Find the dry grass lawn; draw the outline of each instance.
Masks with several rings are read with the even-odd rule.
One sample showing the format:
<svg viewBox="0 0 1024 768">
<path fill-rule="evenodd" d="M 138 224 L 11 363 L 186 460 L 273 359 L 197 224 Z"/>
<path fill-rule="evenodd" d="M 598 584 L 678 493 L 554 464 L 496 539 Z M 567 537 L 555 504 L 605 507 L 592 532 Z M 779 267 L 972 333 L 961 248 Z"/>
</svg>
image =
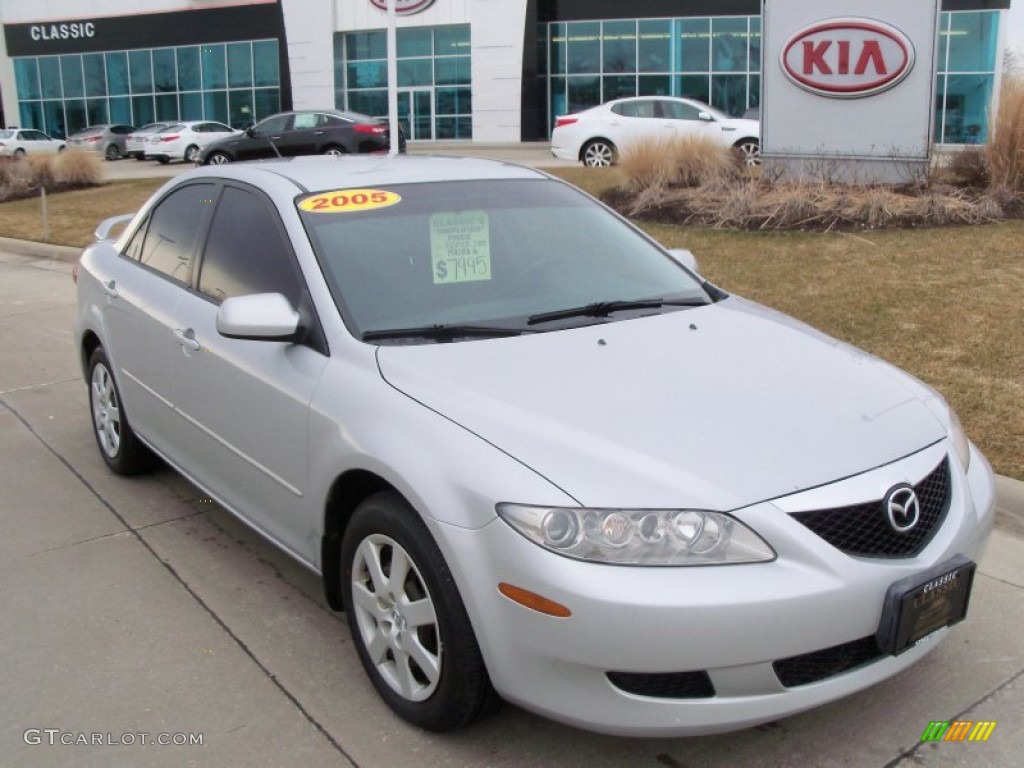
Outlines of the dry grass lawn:
<svg viewBox="0 0 1024 768">
<path fill-rule="evenodd" d="M 859 234 L 771 233 L 740 233 L 674 225 L 642 224 L 643 228 L 666 246 L 688 248 L 698 256 L 703 274 L 723 288 L 781 310 L 902 367 L 938 389 L 957 410 L 969 434 L 1001 473 L 1024 480 L 1024 280 L 1024 221 L 923 230 L 891 230 Z M 134 211 L 164 180 L 112 182 L 99 189 L 50 196 L 51 241 L 71 245 L 87 245 L 95 227 L 104 217 Z M 0 236 L 41 240 L 39 198 L 0 204 Z M 596 195 L 621 183 L 618 169 L 587 169 L 559 168 L 554 173 Z"/>
</svg>

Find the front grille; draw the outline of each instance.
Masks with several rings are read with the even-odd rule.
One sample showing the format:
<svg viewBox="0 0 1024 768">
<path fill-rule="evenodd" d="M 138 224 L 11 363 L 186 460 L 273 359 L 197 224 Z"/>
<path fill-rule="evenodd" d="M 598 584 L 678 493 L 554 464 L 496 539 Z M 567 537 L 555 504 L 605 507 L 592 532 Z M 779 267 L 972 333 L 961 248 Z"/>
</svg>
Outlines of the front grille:
<svg viewBox="0 0 1024 768">
<path fill-rule="evenodd" d="M 619 689 L 632 694 L 656 698 L 677 699 L 711 698 L 716 694 L 708 674 L 704 671 L 694 672 L 642 673 L 608 672 L 606 677 Z"/>
<path fill-rule="evenodd" d="M 890 524 L 884 499 L 841 508 L 794 513 L 790 516 L 846 554 L 868 557 L 913 557 L 921 551 L 941 525 L 950 506 L 951 488 L 949 462 L 946 458 L 914 488 L 920 504 L 920 520 L 912 530 L 898 533 Z"/>
<path fill-rule="evenodd" d="M 786 687 L 792 687 L 809 684 L 828 678 L 878 659 L 883 655 L 873 635 L 837 646 L 773 662 L 773 668 L 781 683 Z"/>
</svg>

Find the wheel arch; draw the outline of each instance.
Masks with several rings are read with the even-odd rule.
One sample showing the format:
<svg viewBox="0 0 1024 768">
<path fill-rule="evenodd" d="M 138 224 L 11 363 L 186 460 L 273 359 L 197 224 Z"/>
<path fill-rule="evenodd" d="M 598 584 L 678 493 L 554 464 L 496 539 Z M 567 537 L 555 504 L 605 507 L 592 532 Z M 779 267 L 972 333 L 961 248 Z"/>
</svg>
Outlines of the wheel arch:
<svg viewBox="0 0 1024 768">
<path fill-rule="evenodd" d="M 98 336 L 93 330 L 86 330 L 83 334 L 80 346 L 80 362 L 84 378 L 88 379 L 88 362 L 94 350 L 102 345 Z"/>
<path fill-rule="evenodd" d="M 345 472 L 334 480 L 327 495 L 324 511 L 324 526 L 321 541 L 321 569 L 325 598 L 329 606 L 336 611 L 343 610 L 340 560 L 341 540 L 355 510 L 363 500 L 381 491 L 389 490 L 400 493 L 393 485 L 375 473 L 366 470 L 354 469 Z"/>
<path fill-rule="evenodd" d="M 613 152 L 618 152 L 617 144 L 613 141 L 603 136 L 592 136 L 581 143 L 578 155 L 578 161 L 583 162 L 586 150 L 590 145 L 596 142 L 601 142 L 605 143 L 612 148 Z"/>
</svg>

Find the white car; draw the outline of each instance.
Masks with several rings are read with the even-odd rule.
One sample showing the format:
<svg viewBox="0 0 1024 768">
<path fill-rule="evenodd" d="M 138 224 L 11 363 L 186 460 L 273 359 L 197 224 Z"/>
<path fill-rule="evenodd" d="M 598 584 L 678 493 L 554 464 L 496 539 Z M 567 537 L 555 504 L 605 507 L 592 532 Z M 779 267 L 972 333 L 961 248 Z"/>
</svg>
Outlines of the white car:
<svg viewBox="0 0 1024 768">
<path fill-rule="evenodd" d="M 66 150 L 66 141 L 54 139 L 41 131 L 30 129 L 7 128 L 9 129 L 0 129 L 0 156 L 6 156 L 21 157 L 27 154 L 55 154 Z"/>
<path fill-rule="evenodd" d="M 145 159 L 155 159 L 164 165 L 172 160 L 181 160 L 191 163 L 197 162 L 201 150 L 210 143 L 226 138 L 243 135 L 241 131 L 236 130 L 227 125 L 212 121 L 186 121 L 169 125 L 149 137 L 145 145 Z"/>
<path fill-rule="evenodd" d="M 358 155 L 203 166 L 167 182 L 133 218 L 118 240 L 101 239 L 80 256 L 75 344 L 88 386 L 91 426 L 102 458 L 116 474 L 139 473 L 158 455 L 219 503 L 322 577 L 327 603 L 346 612 L 354 646 L 374 687 L 397 714 L 420 727 L 441 731 L 467 725 L 504 699 L 562 722 L 618 735 L 679 736 L 741 728 L 780 718 L 865 689 L 918 663 L 966 616 L 974 571 L 994 522 L 994 477 L 938 393 L 894 367 L 770 309 L 729 294 L 701 278 L 689 253 L 670 252 L 581 191 L 532 168 L 469 158 Z"/>
<path fill-rule="evenodd" d="M 125 146 L 125 156 L 132 156 L 141 161 L 145 159 L 145 152 L 146 144 L 151 136 L 157 132 L 173 124 L 172 122 L 155 122 L 143 126 L 139 128 L 134 129 L 130 135 L 126 137 Z"/>
<path fill-rule="evenodd" d="M 704 136 L 738 151 L 747 165 L 760 164 L 760 123 L 756 120 L 732 118 L 705 104 L 691 99 L 659 96 L 626 98 L 613 101 L 576 113 L 557 117 L 552 134 L 552 154 L 559 159 L 582 162 L 586 166 L 608 166 L 617 162 L 619 153 L 639 141 L 689 136 Z"/>
</svg>

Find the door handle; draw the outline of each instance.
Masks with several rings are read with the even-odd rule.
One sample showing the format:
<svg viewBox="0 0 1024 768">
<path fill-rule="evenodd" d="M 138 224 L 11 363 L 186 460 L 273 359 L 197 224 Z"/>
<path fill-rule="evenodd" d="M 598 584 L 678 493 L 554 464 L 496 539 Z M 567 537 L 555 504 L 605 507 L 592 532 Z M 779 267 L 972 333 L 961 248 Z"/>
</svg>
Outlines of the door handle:
<svg viewBox="0 0 1024 768">
<path fill-rule="evenodd" d="M 321 136 L 319 135 L 324 135 L 325 132 L 321 130 L 319 131 L 315 131 L 314 135 Z"/>
<path fill-rule="evenodd" d="M 119 294 L 116 288 L 116 281 L 112 279 L 108 281 L 101 284 L 106 295 L 111 298 L 117 298 Z"/>
<path fill-rule="evenodd" d="M 174 334 L 177 341 L 183 348 L 196 352 L 201 349 L 201 345 L 195 338 L 193 330 L 190 328 L 185 330 L 175 329 Z"/>
</svg>

